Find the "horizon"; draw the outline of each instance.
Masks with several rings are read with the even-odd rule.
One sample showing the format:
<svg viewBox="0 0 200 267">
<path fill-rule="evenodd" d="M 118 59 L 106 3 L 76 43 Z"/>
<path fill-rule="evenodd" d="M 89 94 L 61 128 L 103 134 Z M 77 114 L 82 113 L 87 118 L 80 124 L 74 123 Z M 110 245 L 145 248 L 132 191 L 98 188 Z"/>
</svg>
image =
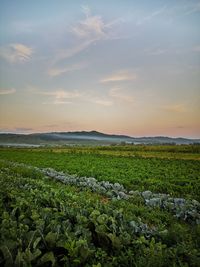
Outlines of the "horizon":
<svg viewBox="0 0 200 267">
<path fill-rule="evenodd" d="M 0 135 L 3 134 L 23 135 L 41 134 L 46 134 L 63 133 L 91 133 L 93 132 L 108 135 L 125 136 L 133 138 L 162 138 L 183 139 L 200 140 L 200 137 L 192 138 L 193 137 L 177 136 L 167 136 L 161 135 L 143 136 L 136 136 L 125 134 L 116 133 L 112 133 L 102 132 L 94 130 L 87 130 L 89 131 L 83 130 L 78 130 L 74 131 L 66 131 L 62 132 L 58 131 L 48 132 L 28 132 L 30 133 L 24 132 L 1 132 L 0 130 Z"/>
<path fill-rule="evenodd" d="M 67 2 L 63 0 L 58 3 L 52 0 L 34 1 L 10 1 L 2 0 L 0 4 L 0 14 L 1 18 L 0 31 L 0 133 L 24 134 L 57 132 L 90 131 L 135 137 L 162 137 L 200 139 L 200 36 L 199 32 L 200 18 L 200 4 L 199 0 L 186 1 L 170 0 L 162 2 L 157 0 L 147 1 L 103 1 L 80 0 Z"/>
</svg>

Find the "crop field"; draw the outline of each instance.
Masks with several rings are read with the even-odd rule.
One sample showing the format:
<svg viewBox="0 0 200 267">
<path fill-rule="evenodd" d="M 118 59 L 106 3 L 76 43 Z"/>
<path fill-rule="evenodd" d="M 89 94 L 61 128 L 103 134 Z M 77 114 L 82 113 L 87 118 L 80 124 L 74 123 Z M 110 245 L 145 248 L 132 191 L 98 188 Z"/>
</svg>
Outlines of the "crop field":
<svg viewBox="0 0 200 267">
<path fill-rule="evenodd" d="M 126 266 L 200 266 L 200 145 L 164 146 L 158 146 L 126 145 L 128 146 L 72 147 L 9 148 L 0 148 L 0 236 L 0 266 L 91 266 L 95 267 Z"/>
</svg>

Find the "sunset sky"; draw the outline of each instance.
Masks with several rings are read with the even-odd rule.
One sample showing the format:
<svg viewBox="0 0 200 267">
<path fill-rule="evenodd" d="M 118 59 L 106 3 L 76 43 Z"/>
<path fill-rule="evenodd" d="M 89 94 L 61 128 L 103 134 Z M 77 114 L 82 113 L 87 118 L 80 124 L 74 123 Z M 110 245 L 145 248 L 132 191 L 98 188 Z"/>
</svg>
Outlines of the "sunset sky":
<svg viewBox="0 0 200 267">
<path fill-rule="evenodd" d="M 22 0 L 0 0 L 0 132 L 24 133 L 58 131 L 96 130 L 107 133 L 126 134 L 133 136 L 178 136 L 194 138 L 200 138 L 200 5 L 200 1 L 171 0 L 167 1 L 150 0 L 98 0 L 85 1 L 49 0 L 36 1 Z"/>
</svg>

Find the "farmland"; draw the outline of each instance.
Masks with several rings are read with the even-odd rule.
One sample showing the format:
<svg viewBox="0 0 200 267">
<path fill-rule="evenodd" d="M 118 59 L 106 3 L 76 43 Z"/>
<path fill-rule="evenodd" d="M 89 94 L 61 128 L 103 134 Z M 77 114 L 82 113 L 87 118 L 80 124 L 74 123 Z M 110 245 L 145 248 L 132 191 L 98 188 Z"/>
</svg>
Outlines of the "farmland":
<svg viewBox="0 0 200 267">
<path fill-rule="evenodd" d="M 0 184 L 1 233 L 0 262 L 6 266 L 139 266 L 199 266 L 200 256 L 199 246 L 200 242 L 199 214 L 200 188 L 200 145 L 186 146 L 141 146 L 126 145 L 128 146 L 74 147 L 18 148 L 0 148 Z M 151 192 L 152 198 L 147 198 L 143 192 Z M 162 205 L 157 205 L 158 198 L 162 198 Z M 105 188 L 108 184 L 108 192 L 100 190 Z M 178 206 L 174 206 L 177 201 L 182 203 Z M 116 191 L 117 186 L 121 189 Z"/>
</svg>

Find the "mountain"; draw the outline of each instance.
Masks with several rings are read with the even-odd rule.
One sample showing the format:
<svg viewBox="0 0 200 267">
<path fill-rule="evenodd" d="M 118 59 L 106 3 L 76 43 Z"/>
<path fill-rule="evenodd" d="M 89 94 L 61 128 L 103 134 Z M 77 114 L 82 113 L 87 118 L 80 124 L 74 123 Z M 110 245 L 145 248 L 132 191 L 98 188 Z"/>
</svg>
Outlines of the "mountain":
<svg viewBox="0 0 200 267">
<path fill-rule="evenodd" d="M 0 133 L 0 145 L 14 145 L 18 146 L 21 145 L 28 146 L 47 145 L 51 145 L 74 144 L 94 144 L 98 145 L 127 143 L 142 144 L 189 144 L 200 143 L 200 139 L 174 138 L 161 136 L 153 137 L 134 137 L 123 135 L 107 134 L 95 131 L 76 131 L 74 132 L 54 132 L 44 133 L 22 134 Z"/>
</svg>

